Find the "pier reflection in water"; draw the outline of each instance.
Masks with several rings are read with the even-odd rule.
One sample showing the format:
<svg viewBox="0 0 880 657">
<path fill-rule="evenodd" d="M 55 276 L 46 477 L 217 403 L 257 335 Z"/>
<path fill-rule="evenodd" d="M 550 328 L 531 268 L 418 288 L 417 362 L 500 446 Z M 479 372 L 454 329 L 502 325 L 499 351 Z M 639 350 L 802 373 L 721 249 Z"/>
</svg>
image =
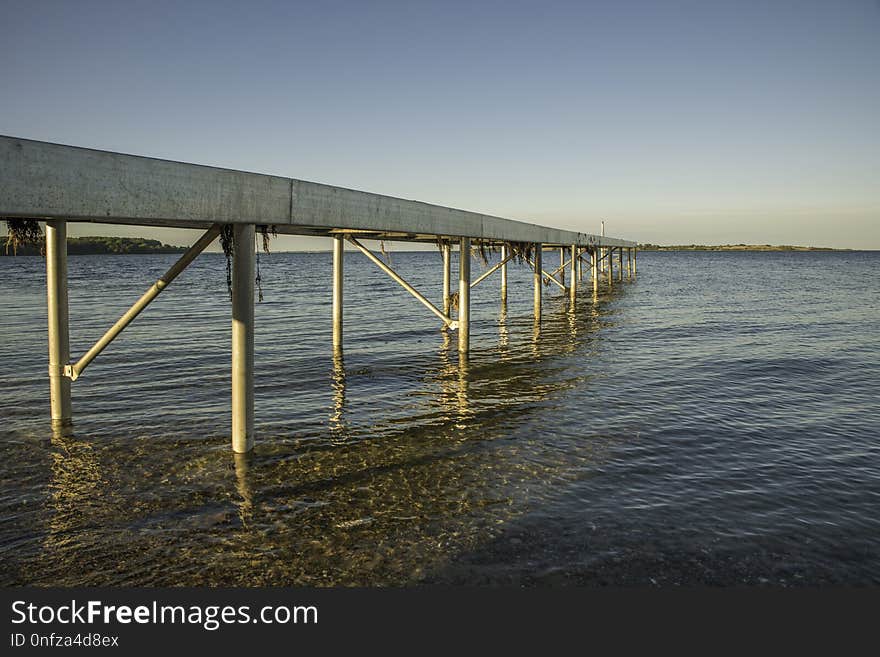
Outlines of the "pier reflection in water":
<svg viewBox="0 0 880 657">
<path fill-rule="evenodd" d="M 392 584 L 422 582 L 470 583 L 747 584 L 880 583 L 880 459 L 875 418 L 880 416 L 877 253 L 645 253 L 636 283 L 580 287 L 576 314 L 558 287 L 545 288 L 543 324 L 532 321 L 532 276 L 525 268 L 511 267 L 506 310 L 491 279 L 474 288 L 471 351 L 466 370 L 459 369 L 455 334 L 442 335 L 434 318 L 356 253 L 346 259 L 346 352 L 336 359 L 330 350 L 329 254 L 271 254 L 261 263 L 266 301 L 256 307 L 257 447 L 253 457 L 234 460 L 229 453 L 229 306 L 222 255 L 205 254 L 88 369 L 88 383 L 73 392 L 77 421 L 70 435 L 51 435 L 46 426 L 45 266 L 41 258 L 0 258 L 0 361 L 11 365 L 0 370 L 0 581 L 5 584 Z M 81 348 L 119 317 L 119 305 L 167 268 L 174 256 L 70 257 L 72 345 Z M 393 254 L 395 269 L 433 300 L 441 298 L 440 254 Z M 758 267 L 767 277 L 742 277 Z"/>
<path fill-rule="evenodd" d="M 39 546 L 21 553 L 16 568 L 5 570 L 6 582 L 53 584 L 223 584 L 238 585 L 407 583 L 417 581 L 452 555 L 489 541 L 507 522 L 528 510 L 531 496 L 572 475 L 572 462 L 598 459 L 602 445 L 591 440 L 588 429 L 557 436 L 546 418 L 565 391 L 588 381 L 590 337 L 596 331 L 596 315 L 583 307 L 571 314 L 567 298 L 547 294 L 543 326 L 536 325 L 528 313 L 531 289 L 522 285 L 526 305 L 512 312 L 489 293 L 482 296 L 483 331 L 496 334 L 488 349 L 475 349 L 469 361 L 460 365 L 454 332 L 438 331 L 430 345 L 397 357 L 388 351 L 375 358 L 337 352 L 324 359 L 325 387 L 330 394 L 325 427 L 291 432 L 262 430 L 256 454 L 230 456 L 224 434 L 166 436 L 156 444 L 154 432 L 90 436 L 81 425 L 51 440 L 45 511 L 29 513 L 30 531 L 42 533 Z M 584 358 L 576 367 L 567 357 L 578 350 Z M 296 407 L 295 393 L 285 403 Z"/>
</svg>

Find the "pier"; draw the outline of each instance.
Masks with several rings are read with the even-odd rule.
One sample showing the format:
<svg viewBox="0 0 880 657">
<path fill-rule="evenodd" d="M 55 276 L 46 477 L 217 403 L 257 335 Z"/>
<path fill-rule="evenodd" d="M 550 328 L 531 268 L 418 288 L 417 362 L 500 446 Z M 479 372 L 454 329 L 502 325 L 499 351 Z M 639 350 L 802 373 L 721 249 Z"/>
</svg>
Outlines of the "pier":
<svg viewBox="0 0 880 657">
<path fill-rule="evenodd" d="M 579 284 L 588 278 L 595 294 L 601 285 L 610 286 L 636 275 L 637 242 L 537 225 L 473 212 L 301 180 L 0 136 L 0 219 L 25 219 L 45 221 L 51 423 L 57 426 L 72 423 L 71 384 L 80 380 L 87 366 L 218 236 L 233 243 L 231 279 L 232 309 L 231 371 L 232 449 L 239 454 L 252 450 L 254 443 L 254 322 L 255 240 L 258 231 L 271 230 L 280 234 L 333 238 L 331 323 L 334 352 L 343 350 L 345 243 L 354 247 L 437 317 L 441 330 L 456 331 L 459 358 L 466 361 L 470 348 L 470 290 L 498 272 L 502 303 L 513 291 L 508 290 L 507 266 L 513 261 L 526 262 L 533 272 L 534 318 L 540 323 L 544 283 L 560 288 L 576 311 Z M 79 222 L 201 229 L 204 233 L 79 359 L 71 359 L 68 324 L 67 222 Z M 364 240 L 436 243 L 442 252 L 443 299 L 432 301 L 399 275 L 392 266 L 365 246 Z M 472 280 L 472 248 L 500 249 L 500 261 Z M 458 255 L 458 287 L 452 291 L 452 261 L 456 246 Z M 549 272 L 543 256 L 559 255 L 559 266 Z"/>
</svg>

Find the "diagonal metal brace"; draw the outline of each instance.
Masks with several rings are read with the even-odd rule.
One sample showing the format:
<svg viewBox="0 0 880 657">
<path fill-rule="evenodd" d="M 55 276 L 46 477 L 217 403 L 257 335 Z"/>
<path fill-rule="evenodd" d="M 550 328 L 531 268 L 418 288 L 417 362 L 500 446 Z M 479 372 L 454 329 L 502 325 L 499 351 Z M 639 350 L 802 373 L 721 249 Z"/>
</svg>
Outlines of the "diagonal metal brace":
<svg viewBox="0 0 880 657">
<path fill-rule="evenodd" d="M 458 329 L 458 323 L 439 309 L 429 300 L 406 281 L 390 267 L 363 245 L 350 235 L 346 235 L 346 239 L 357 248 L 369 259 L 391 278 L 399 284 L 436 315 L 451 329 Z"/>
<path fill-rule="evenodd" d="M 486 271 L 469 285 L 472 289 L 474 287 L 511 260 L 516 257 L 517 253 L 512 247 L 511 249 L 511 254 L 498 263 Z"/>
<path fill-rule="evenodd" d="M 541 273 L 551 281 L 557 285 L 564 290 L 568 290 L 565 286 L 557 280 L 555 276 L 548 274 L 545 270 L 541 269 Z M 532 267 L 534 271 L 535 268 L 535 264 L 533 260 L 527 260 Z"/>
<path fill-rule="evenodd" d="M 64 369 L 64 375 L 74 381 L 81 375 L 83 371 L 146 307 L 219 235 L 221 229 L 220 225 L 215 224 L 191 247 L 187 250 L 175 264 L 147 290 L 129 310 L 125 312 L 115 324 L 98 340 L 92 348 L 75 363 L 66 365 Z"/>
<path fill-rule="evenodd" d="M 559 272 L 564 270 L 571 265 L 571 258 L 568 258 L 555 270 L 549 275 L 554 278 Z"/>
</svg>

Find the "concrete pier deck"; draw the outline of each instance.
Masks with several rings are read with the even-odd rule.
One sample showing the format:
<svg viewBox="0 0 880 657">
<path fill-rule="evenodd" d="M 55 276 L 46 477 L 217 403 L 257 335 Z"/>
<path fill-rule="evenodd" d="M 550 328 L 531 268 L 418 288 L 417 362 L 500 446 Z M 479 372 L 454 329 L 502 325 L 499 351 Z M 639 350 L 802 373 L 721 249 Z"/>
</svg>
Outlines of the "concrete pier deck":
<svg viewBox="0 0 880 657">
<path fill-rule="evenodd" d="M 17 217 L 205 229 L 216 223 L 274 225 L 279 233 L 324 236 L 340 231 L 359 231 L 360 237 L 402 240 L 435 241 L 438 236 L 453 238 L 466 237 L 489 241 L 539 243 L 549 246 L 637 247 L 636 242 L 586 233 L 558 229 L 462 210 L 301 180 L 0 136 L 0 218 Z"/>
</svg>

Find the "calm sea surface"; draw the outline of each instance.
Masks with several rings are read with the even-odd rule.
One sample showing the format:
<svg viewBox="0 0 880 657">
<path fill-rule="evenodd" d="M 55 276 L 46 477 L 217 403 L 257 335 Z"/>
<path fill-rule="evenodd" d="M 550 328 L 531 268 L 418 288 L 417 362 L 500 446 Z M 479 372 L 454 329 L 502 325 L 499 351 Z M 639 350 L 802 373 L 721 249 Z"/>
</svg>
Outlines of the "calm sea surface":
<svg viewBox="0 0 880 657">
<path fill-rule="evenodd" d="M 262 255 L 265 300 L 256 306 L 256 449 L 251 458 L 235 460 L 229 448 L 230 314 L 222 255 L 204 254 L 75 382 L 73 434 L 53 436 L 49 428 L 44 261 L 34 257 L 0 258 L 0 583 L 54 585 L 362 585 L 429 583 L 550 584 L 879 584 L 880 571 L 880 253 L 847 253 L 641 253 L 638 280 L 603 288 L 596 300 L 586 282 L 574 313 L 558 288 L 545 288 L 544 322 L 537 333 L 531 315 L 531 277 L 525 268 L 512 266 L 509 301 L 502 313 L 495 275 L 473 290 L 471 362 L 460 368 L 454 338 L 440 331 L 436 319 L 359 254 L 346 254 L 345 358 L 334 360 L 331 347 L 329 253 Z M 71 351 L 78 356 L 174 261 L 175 256 L 71 256 L 70 263 Z M 393 266 L 434 300 L 440 297 L 441 258 L 437 252 L 391 254 Z"/>
</svg>

